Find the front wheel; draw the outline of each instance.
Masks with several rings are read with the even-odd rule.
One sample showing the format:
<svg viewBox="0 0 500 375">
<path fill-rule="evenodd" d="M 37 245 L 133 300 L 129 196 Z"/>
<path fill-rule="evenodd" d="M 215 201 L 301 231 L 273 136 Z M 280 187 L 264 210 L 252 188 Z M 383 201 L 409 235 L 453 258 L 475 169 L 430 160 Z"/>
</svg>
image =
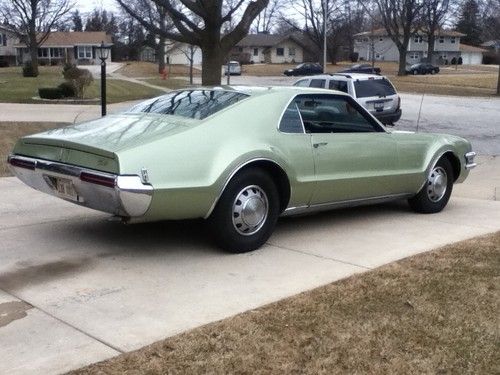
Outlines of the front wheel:
<svg viewBox="0 0 500 375">
<path fill-rule="evenodd" d="M 223 193 L 208 221 L 212 234 L 216 242 L 221 248 L 234 253 L 243 253 L 257 249 L 265 243 L 272 233 L 279 215 L 279 195 L 275 183 L 267 173 L 259 169 L 250 169 L 237 174 L 230 182 Z"/>
<path fill-rule="evenodd" d="M 450 162 L 445 158 L 441 158 L 431 170 L 423 187 L 416 195 L 408 200 L 410 206 L 414 211 L 422 213 L 436 213 L 441 211 L 447 204 L 452 192 L 453 184 L 453 171 Z"/>
</svg>

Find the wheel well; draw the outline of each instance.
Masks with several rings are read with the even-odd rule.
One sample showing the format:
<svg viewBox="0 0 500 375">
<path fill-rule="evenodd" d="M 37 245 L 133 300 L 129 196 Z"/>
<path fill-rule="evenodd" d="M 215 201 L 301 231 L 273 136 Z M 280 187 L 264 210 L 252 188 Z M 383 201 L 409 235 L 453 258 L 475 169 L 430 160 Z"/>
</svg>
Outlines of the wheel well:
<svg viewBox="0 0 500 375">
<path fill-rule="evenodd" d="M 284 211 L 288 205 L 290 199 L 291 191 L 290 183 L 288 177 L 286 173 L 280 166 L 273 162 L 268 160 L 257 160 L 244 166 L 238 173 L 242 171 L 247 170 L 253 168 L 258 168 L 266 171 L 276 184 L 277 186 L 280 199 L 280 212 Z"/>
<path fill-rule="evenodd" d="M 458 158 L 453 152 L 449 151 L 442 156 L 443 157 L 447 158 L 451 165 L 453 170 L 453 176 L 455 182 L 458 178 L 460 174 L 461 168 L 460 160 Z"/>
</svg>

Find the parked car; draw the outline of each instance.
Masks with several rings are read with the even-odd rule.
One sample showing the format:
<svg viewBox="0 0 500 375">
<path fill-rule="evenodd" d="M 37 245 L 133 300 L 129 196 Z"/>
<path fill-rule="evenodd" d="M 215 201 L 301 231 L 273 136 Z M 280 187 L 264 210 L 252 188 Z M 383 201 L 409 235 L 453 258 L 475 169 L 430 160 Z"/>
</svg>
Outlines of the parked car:
<svg viewBox="0 0 500 375">
<path fill-rule="evenodd" d="M 298 80 L 293 85 L 297 86 L 323 88 L 341 91 L 349 94 L 354 98 L 374 116 L 385 125 L 392 125 L 399 120 L 402 114 L 401 105 L 401 100 L 394 87 L 387 77 L 378 75 L 353 73 L 337 73 L 329 75 L 318 75 Z"/>
<path fill-rule="evenodd" d="M 406 69 L 406 73 L 409 74 L 415 75 L 422 74 L 422 75 L 429 74 L 435 74 L 439 73 L 440 70 L 438 66 L 435 66 L 429 63 L 418 63 L 412 65 Z"/>
<path fill-rule="evenodd" d="M 316 63 L 303 63 L 298 65 L 294 68 L 285 70 L 284 73 L 287 76 L 298 76 L 311 75 L 323 73 L 323 69 L 322 66 Z"/>
<path fill-rule="evenodd" d="M 321 89 L 292 87 L 260 88 L 244 87 L 224 88 L 218 87 L 175 91 L 139 104 L 125 113 L 107 116 L 93 121 L 23 137 L 16 144 L 8 160 L 12 172 L 27 185 L 70 202 L 112 214 L 129 223 L 200 218 L 206 219 L 219 246 L 233 252 L 252 251 L 265 243 L 273 231 L 278 217 L 346 206 L 408 198 L 412 210 L 425 213 L 439 212 L 446 206 L 455 182 L 463 182 L 474 165 L 474 153 L 469 142 L 457 136 L 420 133 L 388 131 L 348 94 Z"/>
<path fill-rule="evenodd" d="M 382 70 L 378 67 L 374 67 L 370 64 L 355 64 L 350 67 L 346 69 L 339 71 L 339 73 L 356 73 L 375 74 L 380 74 Z"/>
<path fill-rule="evenodd" d="M 228 61 L 230 62 L 224 65 L 224 75 L 228 75 L 228 71 L 229 71 L 229 75 L 241 75 L 241 66 L 239 62 L 237 61 Z"/>
</svg>

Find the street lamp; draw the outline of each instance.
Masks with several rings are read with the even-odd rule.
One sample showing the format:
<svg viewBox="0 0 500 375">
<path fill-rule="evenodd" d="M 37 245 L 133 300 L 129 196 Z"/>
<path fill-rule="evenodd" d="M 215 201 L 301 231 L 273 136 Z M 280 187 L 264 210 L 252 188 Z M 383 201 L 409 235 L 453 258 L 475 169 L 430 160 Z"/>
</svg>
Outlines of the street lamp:
<svg viewBox="0 0 500 375">
<path fill-rule="evenodd" d="M 100 46 L 96 48 L 97 56 L 101 61 L 101 113 L 103 117 L 106 116 L 106 61 L 109 56 L 110 51 L 109 47 L 105 45 L 103 41 L 102 41 Z"/>
</svg>

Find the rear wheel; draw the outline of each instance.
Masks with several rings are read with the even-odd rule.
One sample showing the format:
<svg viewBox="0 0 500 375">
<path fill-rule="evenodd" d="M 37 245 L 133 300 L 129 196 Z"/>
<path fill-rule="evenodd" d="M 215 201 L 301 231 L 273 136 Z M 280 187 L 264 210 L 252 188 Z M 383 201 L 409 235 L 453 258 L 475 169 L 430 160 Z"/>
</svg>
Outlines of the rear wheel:
<svg viewBox="0 0 500 375">
<path fill-rule="evenodd" d="M 267 173 L 259 169 L 249 169 L 236 175 L 227 186 L 208 221 L 213 236 L 216 242 L 221 248 L 234 253 L 241 253 L 255 250 L 264 244 L 272 233 L 279 215 L 279 195 L 275 183 Z"/>
<path fill-rule="evenodd" d="M 445 158 L 441 158 L 431 170 L 424 185 L 415 197 L 410 198 L 408 201 L 412 209 L 417 212 L 424 213 L 436 213 L 441 211 L 447 204 L 452 192 L 453 184 L 453 171 L 450 162 Z"/>
</svg>

